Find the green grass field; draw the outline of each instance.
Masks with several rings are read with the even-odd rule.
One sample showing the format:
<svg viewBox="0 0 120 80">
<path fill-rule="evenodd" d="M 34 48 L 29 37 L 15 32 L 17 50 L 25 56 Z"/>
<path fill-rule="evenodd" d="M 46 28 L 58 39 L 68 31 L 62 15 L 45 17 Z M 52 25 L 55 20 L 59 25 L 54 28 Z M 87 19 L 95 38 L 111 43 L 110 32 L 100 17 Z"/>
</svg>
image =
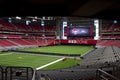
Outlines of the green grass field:
<svg viewBox="0 0 120 80">
<path fill-rule="evenodd" d="M 27 54 L 19 53 L 15 53 L 9 54 L 9 52 L 5 53 L 2 53 L 1 51 L 0 56 L 0 65 L 3 66 L 20 66 L 31 67 L 35 69 L 47 64 L 62 58 L 64 58 L 59 56 L 41 55 L 29 54 L 25 53 Z M 40 52 L 45 52 L 54 53 L 69 54 L 81 54 L 81 55 L 86 53 L 92 50 L 93 49 L 92 46 L 67 46 L 63 45 L 65 46 L 55 46 L 41 47 L 35 48 L 21 49 L 25 51 Z M 74 59 L 75 58 L 70 58 L 66 57 L 68 58 L 64 61 L 62 60 L 58 62 L 43 68 L 41 69 L 43 70 L 54 69 L 67 68 L 71 66 L 73 66 L 80 62 L 80 58 Z"/>
<path fill-rule="evenodd" d="M 37 52 L 43 52 L 54 53 L 67 54 L 81 54 L 81 55 L 86 53 L 92 50 L 94 48 L 91 46 L 80 46 L 68 45 L 70 46 L 65 45 L 62 45 L 58 46 L 50 46 L 44 47 L 32 48 L 26 49 L 22 49 L 22 51 L 26 51 Z"/>
<path fill-rule="evenodd" d="M 20 54 L 12 53 L 14 54 L 4 53 L 6 55 L 0 54 L 0 65 L 5 66 L 18 66 L 31 67 L 35 69 L 49 63 L 59 59 L 62 57 L 45 56 L 36 55 L 26 54 Z M 51 67 L 44 68 L 46 69 L 44 70 L 49 69 L 55 69 L 62 68 L 66 68 L 73 65 L 77 64 L 79 61 L 80 60 L 76 60 L 76 61 L 73 59 L 69 58 L 69 59 L 65 61 L 61 61 L 56 64 L 60 66 L 59 67 L 55 64 Z M 67 61 L 67 65 L 66 63 Z M 62 62 L 62 66 L 61 64 Z"/>
<path fill-rule="evenodd" d="M 35 68 L 39 67 L 53 61 L 58 59 L 61 57 L 57 57 L 45 56 L 39 56 L 35 55 L 21 54 L 17 54 L 13 53 L 13 54 L 4 55 L 0 55 L 0 63 L 1 65 L 10 66 L 26 66 L 30 67 Z"/>
</svg>

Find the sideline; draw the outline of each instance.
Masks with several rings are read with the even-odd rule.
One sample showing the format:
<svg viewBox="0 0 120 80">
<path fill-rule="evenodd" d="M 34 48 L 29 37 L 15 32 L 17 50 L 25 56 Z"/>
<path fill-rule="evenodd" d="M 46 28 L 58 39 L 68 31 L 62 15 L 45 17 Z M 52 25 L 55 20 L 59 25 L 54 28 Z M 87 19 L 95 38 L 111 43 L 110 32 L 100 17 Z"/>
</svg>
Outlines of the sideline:
<svg viewBox="0 0 120 80">
<path fill-rule="evenodd" d="M 9 55 L 14 53 L 3 53 L 5 54 L 0 54 L 0 56 L 5 55 Z"/>
<path fill-rule="evenodd" d="M 49 63 L 35 69 L 38 70 L 44 68 L 48 66 L 56 63 L 64 59 L 66 57 L 62 57 L 64 58 L 61 58 L 55 61 Z"/>
<path fill-rule="evenodd" d="M 85 56 L 85 55 L 94 50 L 94 49 L 88 51 L 84 54 L 80 56 L 82 57 Z"/>
</svg>

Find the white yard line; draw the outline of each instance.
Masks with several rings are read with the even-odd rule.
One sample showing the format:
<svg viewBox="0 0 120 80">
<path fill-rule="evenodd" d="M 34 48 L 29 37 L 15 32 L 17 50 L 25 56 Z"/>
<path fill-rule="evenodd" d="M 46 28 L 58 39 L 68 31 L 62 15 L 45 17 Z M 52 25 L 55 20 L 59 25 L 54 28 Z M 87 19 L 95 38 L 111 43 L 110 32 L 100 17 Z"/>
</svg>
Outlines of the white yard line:
<svg viewBox="0 0 120 80">
<path fill-rule="evenodd" d="M 48 66 L 56 63 L 64 59 L 66 57 L 62 57 L 64 58 L 61 58 L 55 61 L 49 63 L 40 67 L 36 68 L 36 70 L 38 70 L 44 68 Z"/>
<path fill-rule="evenodd" d="M 0 56 L 5 55 L 9 55 L 13 53 L 6 53 L 4 54 L 0 54 Z"/>
</svg>

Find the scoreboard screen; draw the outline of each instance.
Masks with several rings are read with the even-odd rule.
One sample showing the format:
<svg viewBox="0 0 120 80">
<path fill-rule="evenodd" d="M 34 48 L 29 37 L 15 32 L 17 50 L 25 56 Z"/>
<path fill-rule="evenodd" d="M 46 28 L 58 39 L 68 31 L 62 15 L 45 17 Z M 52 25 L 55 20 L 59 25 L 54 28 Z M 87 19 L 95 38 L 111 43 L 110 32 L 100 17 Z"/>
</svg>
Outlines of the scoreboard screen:
<svg viewBox="0 0 120 80">
<path fill-rule="evenodd" d="M 68 36 L 90 36 L 90 27 L 71 27 L 73 28 L 69 28 L 69 32 Z"/>
</svg>

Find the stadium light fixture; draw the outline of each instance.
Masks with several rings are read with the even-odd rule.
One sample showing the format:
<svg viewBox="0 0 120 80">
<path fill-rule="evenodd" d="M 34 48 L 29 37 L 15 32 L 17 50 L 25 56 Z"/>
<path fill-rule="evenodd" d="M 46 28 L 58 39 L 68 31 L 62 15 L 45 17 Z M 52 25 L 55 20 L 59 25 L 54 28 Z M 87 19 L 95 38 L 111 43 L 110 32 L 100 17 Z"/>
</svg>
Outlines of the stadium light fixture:
<svg viewBox="0 0 120 80">
<path fill-rule="evenodd" d="M 10 16 L 8 19 L 12 19 Z"/>
<path fill-rule="evenodd" d="M 16 19 L 21 19 L 21 17 L 16 16 Z"/>
<path fill-rule="evenodd" d="M 35 16 L 35 19 L 37 19 L 37 16 Z"/>
<path fill-rule="evenodd" d="M 41 26 L 44 26 L 45 24 L 43 19 L 41 22 Z"/>
<path fill-rule="evenodd" d="M 35 19 L 32 20 L 33 22 L 38 20 Z"/>
<path fill-rule="evenodd" d="M 28 24 L 32 22 L 28 20 L 27 20 L 26 21 L 26 25 L 30 25 Z"/>
<path fill-rule="evenodd" d="M 45 17 L 43 15 L 42 19 L 45 20 Z"/>
<path fill-rule="evenodd" d="M 117 22 L 117 20 L 114 20 L 113 23 L 116 24 Z"/>
<path fill-rule="evenodd" d="M 10 16 L 8 19 L 9 24 L 10 23 L 12 23 L 12 18 Z"/>
</svg>

